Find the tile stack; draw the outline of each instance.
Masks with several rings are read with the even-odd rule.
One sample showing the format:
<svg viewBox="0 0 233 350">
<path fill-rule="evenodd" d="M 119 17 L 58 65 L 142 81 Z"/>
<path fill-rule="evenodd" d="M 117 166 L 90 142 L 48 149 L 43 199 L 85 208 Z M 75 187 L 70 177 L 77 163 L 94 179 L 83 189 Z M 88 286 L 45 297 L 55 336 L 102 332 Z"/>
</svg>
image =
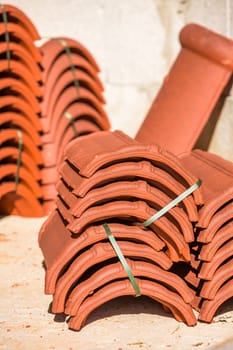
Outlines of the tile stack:
<svg viewBox="0 0 233 350">
<path fill-rule="evenodd" d="M 103 86 L 98 76 L 99 68 L 95 60 L 88 50 L 78 42 L 69 38 L 62 37 L 49 40 L 40 48 L 43 56 L 42 64 L 43 68 L 43 94 L 44 98 L 41 106 L 42 110 L 43 137 L 42 135 L 44 164 L 42 180 L 42 185 L 44 197 L 44 209 L 47 214 L 54 206 L 54 200 L 56 196 L 55 184 L 58 178 L 57 170 L 56 169 L 62 159 L 63 149 L 73 138 L 102 130 L 108 130 L 110 126 L 108 118 L 103 108 L 105 101 L 103 95 Z"/>
<path fill-rule="evenodd" d="M 1 19 L 0 28 L 0 52 L 1 56 L 0 75 L 0 146 L 0 214 L 15 214 L 25 216 L 43 216 L 43 209 L 41 203 L 42 195 L 42 191 L 40 187 L 41 175 L 40 168 L 43 163 L 40 134 L 42 127 L 40 121 L 40 101 L 42 93 L 40 86 L 42 76 L 40 67 L 41 57 L 39 50 L 35 46 L 34 41 L 39 39 L 39 35 L 31 22 L 24 13 L 15 7 L 8 5 L 0 5 L 0 15 Z"/>
<path fill-rule="evenodd" d="M 57 167 L 61 160 L 64 148 L 73 138 L 97 131 L 110 129 L 110 124 L 108 118 L 103 108 L 105 101 L 103 95 L 103 87 L 98 75 L 99 69 L 95 60 L 87 49 L 78 42 L 69 38 L 59 38 L 49 40 L 39 48 L 35 46 L 35 41 L 41 38 L 29 18 L 19 8 L 9 5 L 0 5 L 0 35 L 1 39 L 0 44 L 1 63 L 0 72 L 0 90 L 1 94 L 0 105 L 0 143 L 1 147 L 0 154 L 0 215 L 15 214 L 23 216 L 42 216 L 48 214 L 53 208 L 56 195 Z"/>
<path fill-rule="evenodd" d="M 199 220 L 196 226 L 196 242 L 192 253 L 191 265 L 193 273 L 190 282 L 195 286 L 197 295 L 196 304 L 196 308 L 200 311 L 199 315 L 199 319 L 206 322 L 211 322 L 219 307 L 228 299 L 233 296 L 233 164 L 225 160 L 218 156 L 202 151 L 195 150 L 190 154 L 183 157 L 182 162 L 184 166 L 193 172 L 196 176 L 200 176 L 203 181 L 203 192 L 205 205 L 201 208 Z"/>
<path fill-rule="evenodd" d="M 193 223 L 198 220 L 198 207 L 203 203 L 201 191 L 197 189 L 169 211 L 148 226 L 146 221 L 195 183 L 197 178 L 184 169 L 176 157 L 154 145 L 141 144 L 119 131 L 112 132 L 102 131 L 73 140 L 66 148 L 63 161 L 60 166 L 60 180 L 57 185 L 57 207 L 42 227 L 39 236 L 39 243 L 45 259 L 46 271 L 45 293 L 53 295 L 52 312 L 57 313 L 65 312 L 69 317 L 69 328 L 79 330 L 90 313 L 101 304 L 119 296 L 137 294 L 135 287 L 130 281 L 124 268 L 121 263 L 109 236 L 114 236 L 135 278 L 138 292 L 158 301 L 173 314 L 176 319 L 193 326 L 196 321 L 191 305 L 195 296 L 192 290 L 183 279 L 171 271 L 173 265 L 182 262 L 190 262 L 190 245 L 194 240 Z"/>
</svg>

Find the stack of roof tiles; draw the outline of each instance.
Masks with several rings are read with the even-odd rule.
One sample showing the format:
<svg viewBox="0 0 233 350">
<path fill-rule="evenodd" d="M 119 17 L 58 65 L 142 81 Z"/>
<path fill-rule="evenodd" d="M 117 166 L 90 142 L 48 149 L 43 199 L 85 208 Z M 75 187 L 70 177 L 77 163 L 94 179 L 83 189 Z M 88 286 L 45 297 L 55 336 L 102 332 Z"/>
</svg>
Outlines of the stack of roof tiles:
<svg viewBox="0 0 233 350">
<path fill-rule="evenodd" d="M 124 295 L 135 295 L 137 292 L 120 257 L 119 251 L 126 257 L 128 265 L 134 275 L 140 292 L 162 303 L 165 308 L 171 311 L 176 319 L 191 325 L 197 323 L 192 309 L 198 310 L 200 321 L 211 322 L 220 305 L 233 296 L 233 272 L 232 254 L 233 240 L 232 227 L 233 164 L 219 157 L 199 150 L 191 151 L 211 114 L 215 115 L 222 103 L 222 95 L 227 94 L 232 82 L 233 58 L 233 45 L 232 41 L 197 25 L 192 24 L 185 27 L 181 33 L 182 49 L 164 83 L 136 137 L 137 142 L 120 132 L 103 132 L 72 141 L 66 149 L 60 168 L 60 179 L 57 184 L 58 195 L 56 201 L 57 206 L 40 231 L 39 243 L 45 257 L 46 269 L 45 292 L 53 295 L 52 312 L 57 313 L 64 312 L 70 316 L 68 323 L 71 329 L 79 330 L 90 313 L 98 306 L 113 298 Z M 167 212 L 163 211 L 167 204 L 200 178 L 203 183 L 202 187 Z M 164 215 L 146 227 L 145 222 L 162 209 Z M 173 152 L 173 155 L 158 146 L 140 143 L 149 141 L 159 144 Z M 110 236 L 117 238 L 119 250 L 113 244 Z M 181 85 L 185 89 L 180 93 Z M 206 79 L 206 73 L 211 80 Z"/>
<path fill-rule="evenodd" d="M 98 76 L 99 68 L 95 60 L 88 50 L 78 42 L 69 38 L 62 37 L 49 40 L 40 48 L 43 56 L 42 65 L 43 66 L 44 98 L 42 104 L 42 120 L 44 134 L 42 135 L 44 166 L 42 180 L 42 185 L 44 197 L 44 205 L 46 212 L 50 211 L 54 206 L 54 200 L 56 196 L 55 184 L 58 178 L 56 169 L 62 159 L 63 149 L 67 143 L 77 136 L 79 137 L 96 131 L 105 130 L 110 128 L 108 118 L 103 108 L 105 101 L 103 95 L 103 86 Z"/>
<path fill-rule="evenodd" d="M 202 188 L 204 197 L 204 204 L 199 213 L 199 219 L 196 225 L 196 243 L 193 248 L 191 261 L 192 277 L 188 279 L 195 287 L 197 296 L 196 307 L 200 312 L 199 319 L 207 322 L 211 322 L 217 310 L 226 300 L 233 296 L 233 164 L 215 155 L 202 151 L 193 151 L 192 153 L 183 157 L 182 162 L 186 168 L 191 170 L 196 176 L 200 176 L 203 180 L 203 184 Z"/>
<path fill-rule="evenodd" d="M 176 157 L 154 145 L 145 145 L 137 142 L 119 131 L 112 132 L 100 132 L 72 141 L 65 150 L 64 159 L 60 167 L 60 180 L 58 184 L 57 208 L 47 220 L 40 232 L 39 243 L 45 258 L 46 268 L 46 283 L 45 292 L 53 295 L 52 312 L 57 313 L 64 312 L 70 316 L 69 327 L 73 329 L 80 329 L 88 315 L 97 307 L 108 300 L 123 295 L 134 295 L 135 291 L 127 277 L 126 273 L 108 239 L 104 226 L 106 222 L 115 237 L 135 276 L 141 293 L 160 302 L 173 313 L 175 318 L 193 326 L 196 321 L 191 305 L 195 295 L 182 278 L 169 271 L 174 263 L 182 261 L 190 262 L 190 242 L 194 241 L 193 222 L 197 221 L 197 207 L 202 204 L 202 197 L 199 188 L 179 205 L 146 228 L 143 223 L 186 189 L 196 183 L 197 178 L 183 168 Z"/>
<path fill-rule="evenodd" d="M 0 30 L 1 77 L 0 82 L 1 95 L 0 106 L 0 142 L 1 146 L 0 157 L 0 214 L 15 214 L 25 216 L 42 216 L 49 213 L 53 208 L 56 195 L 57 167 L 61 160 L 64 147 L 75 137 L 101 130 L 107 130 L 110 126 L 108 118 L 103 108 L 104 101 L 102 84 L 98 77 L 99 69 L 95 60 L 86 48 L 76 41 L 68 38 L 59 38 L 49 40 L 38 49 L 33 41 L 41 39 L 32 23 L 23 12 L 14 6 L 6 5 L 1 5 L 0 10 L 1 21 Z"/>
<path fill-rule="evenodd" d="M 0 72 L 0 143 L 1 147 L 0 154 L 0 214 L 13 214 L 29 216 L 43 216 L 43 209 L 41 203 L 42 195 L 42 191 L 40 186 L 41 174 L 40 168 L 43 164 L 43 158 L 41 152 L 41 145 L 40 132 L 43 130 L 40 122 L 40 101 L 42 94 L 40 86 L 42 78 L 40 66 L 41 60 L 41 56 L 39 51 L 34 44 L 35 40 L 40 38 L 34 26 L 24 13 L 15 7 L 8 5 L 0 5 L 0 16 L 2 20 L 0 24 L 0 53 L 1 57 Z"/>
<path fill-rule="evenodd" d="M 104 109 L 103 87 L 98 77 L 99 68 L 88 50 L 76 41 L 65 37 L 48 40 L 40 49 L 33 43 L 40 38 L 34 26 L 25 14 L 17 8 L 9 5 L 0 5 L 0 53 L 1 57 L 0 76 L 0 213 L 28 216 L 41 216 L 54 209 L 40 231 L 39 243 L 45 257 L 46 269 L 45 292 L 53 295 L 52 312 L 57 313 L 64 312 L 70 316 L 69 327 L 76 330 L 81 328 L 89 314 L 100 305 L 111 299 L 124 295 L 146 295 L 159 302 L 177 318 L 191 326 L 196 324 L 193 308 L 199 311 L 199 320 L 211 322 L 219 306 L 233 295 L 233 223 L 233 164 L 217 156 L 199 150 L 191 151 L 216 106 L 221 107 L 221 95 L 227 93 L 232 82 L 233 60 L 233 41 L 194 24 L 190 24 L 183 29 L 180 37 L 182 48 L 175 62 L 136 137 L 136 141 L 119 131 L 108 132 L 110 125 Z M 166 213 L 164 207 L 197 182 L 200 177 L 204 184 Z M 163 214 L 147 226 L 147 221 L 162 210 Z M 144 144 L 139 142 L 155 142 L 169 151 L 152 144 Z M 125 257 L 128 268 L 121 262 L 120 253 Z M 59 166 L 60 178 L 58 182 L 57 166 Z M 129 278 L 128 267 L 134 282 Z M 115 246 L 110 236 L 116 240 Z"/>
</svg>

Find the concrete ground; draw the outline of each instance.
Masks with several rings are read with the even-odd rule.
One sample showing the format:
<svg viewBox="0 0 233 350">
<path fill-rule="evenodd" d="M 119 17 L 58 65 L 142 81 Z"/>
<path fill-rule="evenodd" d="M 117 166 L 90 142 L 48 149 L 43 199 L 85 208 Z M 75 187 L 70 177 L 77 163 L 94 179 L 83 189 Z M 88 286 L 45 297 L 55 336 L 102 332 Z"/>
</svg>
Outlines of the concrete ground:
<svg viewBox="0 0 233 350">
<path fill-rule="evenodd" d="M 52 296 L 43 295 L 44 271 L 42 266 L 43 258 L 37 243 L 37 234 L 45 218 L 37 219 L 27 219 L 10 216 L 0 219 L 0 260 L 1 268 L 0 303 L 0 349 L 15 350 L 53 349 L 60 350 L 72 350 L 76 349 L 89 350 L 99 349 L 106 350 L 171 349 L 175 350 L 200 349 L 221 349 L 230 350 L 233 346 L 228 342 L 233 341 L 233 300 L 228 301 L 221 309 L 213 324 L 198 323 L 196 327 L 188 327 L 176 321 L 165 312 L 160 305 L 147 298 L 121 298 L 108 303 L 91 314 L 86 324 L 79 333 L 69 330 L 63 316 L 56 317 L 48 311 Z"/>
</svg>

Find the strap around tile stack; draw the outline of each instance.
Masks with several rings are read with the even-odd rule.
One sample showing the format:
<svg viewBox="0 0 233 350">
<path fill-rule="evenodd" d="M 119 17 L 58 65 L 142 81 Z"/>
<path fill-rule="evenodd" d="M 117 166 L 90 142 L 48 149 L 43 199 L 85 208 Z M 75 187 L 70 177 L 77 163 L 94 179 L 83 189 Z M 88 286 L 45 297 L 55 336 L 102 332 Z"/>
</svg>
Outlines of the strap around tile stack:
<svg viewBox="0 0 233 350">
<path fill-rule="evenodd" d="M 198 206 L 196 202 L 202 204 L 202 196 L 199 188 L 200 182 L 182 167 L 180 162 L 176 157 L 157 147 L 142 145 L 136 142 L 121 132 L 117 131 L 112 133 L 106 132 L 97 133 L 73 140 L 65 150 L 63 163 L 61 165 L 61 175 L 64 175 L 58 184 L 57 209 L 43 226 L 39 239 L 39 243 L 44 255 L 47 267 L 46 274 L 46 293 L 53 293 L 53 302 L 52 309 L 54 313 L 71 311 L 70 328 L 79 329 L 80 325 L 76 320 L 80 318 L 79 310 L 74 314 L 74 305 L 79 295 L 74 292 L 74 287 L 85 281 L 84 294 L 92 281 L 92 275 L 88 271 L 104 272 L 108 265 L 119 260 L 118 256 L 109 242 L 105 243 L 107 238 L 105 226 L 109 227 L 110 231 L 116 238 L 122 254 L 128 259 L 137 257 L 138 263 L 145 261 L 159 268 L 161 275 L 160 280 L 156 282 L 164 295 L 161 300 L 156 294 L 150 296 L 161 302 L 168 307 L 176 318 L 191 324 L 196 323 L 190 304 L 194 297 L 194 292 L 183 280 L 172 272 L 168 275 L 182 281 L 179 288 L 184 288 L 188 294 L 189 306 L 181 297 L 183 290 L 174 292 L 182 306 L 179 315 L 176 309 L 176 305 L 166 299 L 172 288 L 163 283 L 167 271 L 176 261 L 190 261 L 189 242 L 193 242 L 194 237 L 193 228 L 190 222 L 187 207 L 195 207 L 190 213 L 194 213 Z M 135 181 L 134 167 L 127 165 L 132 163 L 143 165 L 141 175 L 138 171 L 138 181 Z M 143 228 L 143 223 L 156 212 L 160 213 L 156 220 L 150 223 L 150 228 Z M 106 287 L 116 296 L 114 274 Z M 93 297 L 90 301 L 93 310 L 98 302 L 98 292 L 93 290 Z M 81 198 L 78 187 L 83 188 L 83 184 L 88 182 L 92 184 Z M 99 173 L 104 173 L 104 181 L 102 176 L 97 187 L 92 180 L 92 176 L 98 178 Z M 136 278 L 140 291 L 147 295 L 142 282 Z M 114 175 L 111 169 L 116 168 L 123 169 L 126 164 L 124 172 Z M 154 182 L 147 181 L 152 175 L 158 181 Z M 190 204 L 176 206 L 180 200 Z M 130 294 L 135 294 L 135 289 L 131 284 Z M 134 243 L 138 236 L 142 243 Z M 82 301 L 79 308 L 83 308 L 86 302 Z M 156 169 L 155 174 L 151 175 L 151 168 Z M 159 211 L 169 203 L 167 210 Z M 61 277 L 61 272 L 66 265 L 66 270 Z M 51 227 L 57 227 L 52 235 Z M 174 204 L 173 200 L 182 193 Z M 82 202 L 82 209 L 79 213 L 79 206 Z M 167 174 L 164 179 L 160 174 Z M 182 308 L 186 305 L 189 311 Z M 127 173 L 127 178 L 121 175 Z M 57 245 L 58 237 L 61 241 Z M 180 193 L 177 188 L 183 189 Z M 48 248 L 53 245 L 53 250 Z"/>
</svg>

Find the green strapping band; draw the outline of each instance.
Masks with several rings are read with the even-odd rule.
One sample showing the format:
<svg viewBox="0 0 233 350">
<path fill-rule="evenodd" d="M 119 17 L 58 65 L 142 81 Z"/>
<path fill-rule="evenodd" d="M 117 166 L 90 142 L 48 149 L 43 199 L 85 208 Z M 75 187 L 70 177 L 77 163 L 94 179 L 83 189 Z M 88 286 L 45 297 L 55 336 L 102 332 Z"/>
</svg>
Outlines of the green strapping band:
<svg viewBox="0 0 233 350">
<path fill-rule="evenodd" d="M 21 130 L 17 129 L 18 141 L 18 151 L 17 166 L 15 178 L 15 192 L 16 192 L 18 187 L 19 181 L 19 175 L 21 164 L 22 153 L 23 147 L 23 136 Z"/>
<path fill-rule="evenodd" d="M 74 131 L 75 137 L 78 137 L 79 135 L 78 131 L 77 130 L 73 116 L 70 114 L 72 113 L 66 112 L 65 111 L 64 116 L 71 121 L 70 122 L 70 123 Z"/>
<path fill-rule="evenodd" d="M 150 225 L 155 221 L 157 220 L 171 209 L 177 205 L 179 203 L 193 192 L 200 187 L 201 183 L 202 183 L 200 179 L 197 182 L 182 193 L 169 203 L 155 214 L 149 218 L 149 219 L 142 223 L 143 226 L 146 227 Z"/>
<path fill-rule="evenodd" d="M 10 36 L 8 30 L 8 22 L 7 13 L 3 4 L 0 4 L 0 6 L 3 10 L 2 15 L 5 28 L 5 39 L 7 47 L 6 55 L 8 62 L 8 70 L 10 70 L 10 62 L 11 58 L 10 45 Z"/>
<path fill-rule="evenodd" d="M 76 69 L 73 63 L 72 58 L 71 51 L 69 47 L 64 39 L 58 39 L 59 43 L 63 46 L 64 46 L 66 53 L 70 63 L 70 68 L 72 72 L 74 79 L 74 85 L 76 89 L 79 99 L 80 97 L 80 85 L 77 77 L 76 70 Z"/>
<path fill-rule="evenodd" d="M 136 281 L 128 264 L 123 254 L 122 253 L 120 248 L 111 232 L 111 231 L 107 223 L 106 222 L 103 226 L 110 242 L 118 257 L 127 274 L 130 281 L 135 291 L 136 297 L 140 296 L 141 294 L 139 287 Z"/>
</svg>

